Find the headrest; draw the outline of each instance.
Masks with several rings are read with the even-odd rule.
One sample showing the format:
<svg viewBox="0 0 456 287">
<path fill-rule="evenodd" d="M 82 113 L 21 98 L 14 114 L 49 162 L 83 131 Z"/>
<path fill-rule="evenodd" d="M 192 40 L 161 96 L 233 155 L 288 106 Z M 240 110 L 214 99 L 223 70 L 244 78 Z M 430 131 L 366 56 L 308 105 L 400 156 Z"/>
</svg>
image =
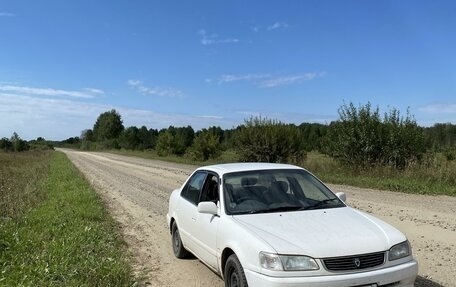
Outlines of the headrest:
<svg viewBox="0 0 456 287">
<path fill-rule="evenodd" d="M 246 177 L 241 179 L 241 185 L 244 186 L 250 186 L 255 185 L 258 181 L 258 179 L 253 177 Z"/>
<path fill-rule="evenodd" d="M 288 183 L 284 181 L 275 181 L 277 182 L 273 182 L 271 186 L 272 186 L 279 189 L 280 190 L 284 192 L 286 192 L 288 189 Z"/>
</svg>

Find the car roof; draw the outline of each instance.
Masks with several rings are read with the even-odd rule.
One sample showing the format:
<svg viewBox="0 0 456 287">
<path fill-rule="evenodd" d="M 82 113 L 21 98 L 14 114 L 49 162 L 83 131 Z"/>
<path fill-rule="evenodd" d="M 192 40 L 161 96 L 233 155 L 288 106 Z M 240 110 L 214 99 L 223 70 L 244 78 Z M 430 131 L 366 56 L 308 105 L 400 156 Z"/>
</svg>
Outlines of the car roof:
<svg viewBox="0 0 456 287">
<path fill-rule="evenodd" d="M 213 171 L 221 175 L 228 173 L 237 172 L 249 171 L 258 170 L 284 169 L 303 169 L 297 166 L 288 164 L 268 163 L 251 163 L 231 163 L 212 165 L 199 167 L 197 170 L 204 170 Z"/>
</svg>

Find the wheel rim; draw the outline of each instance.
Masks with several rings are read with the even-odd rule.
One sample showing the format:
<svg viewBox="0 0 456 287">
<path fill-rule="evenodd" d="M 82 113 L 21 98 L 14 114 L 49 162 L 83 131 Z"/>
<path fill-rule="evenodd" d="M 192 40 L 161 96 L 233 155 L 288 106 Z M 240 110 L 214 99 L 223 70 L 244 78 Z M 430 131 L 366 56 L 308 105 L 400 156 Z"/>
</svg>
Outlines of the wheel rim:
<svg viewBox="0 0 456 287">
<path fill-rule="evenodd" d="M 238 287 L 239 285 L 239 279 L 238 274 L 234 268 L 230 268 L 230 277 L 229 275 L 230 281 L 230 287 Z"/>
</svg>

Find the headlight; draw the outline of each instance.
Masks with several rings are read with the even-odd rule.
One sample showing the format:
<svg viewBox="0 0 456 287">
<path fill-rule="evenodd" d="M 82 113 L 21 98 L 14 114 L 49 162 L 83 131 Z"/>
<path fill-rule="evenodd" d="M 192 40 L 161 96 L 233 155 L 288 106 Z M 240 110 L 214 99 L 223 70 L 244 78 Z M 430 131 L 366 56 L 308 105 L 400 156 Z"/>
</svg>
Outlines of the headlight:
<svg viewBox="0 0 456 287">
<path fill-rule="evenodd" d="M 408 241 L 406 241 L 392 247 L 389 251 L 389 261 L 391 261 L 406 257 L 410 255 L 410 247 Z"/>
<path fill-rule="evenodd" d="M 296 271 L 315 270 L 319 269 L 318 265 L 314 259 L 310 257 L 306 256 L 281 255 L 262 252 L 261 251 L 259 255 L 260 259 L 260 263 L 263 268 L 271 270 L 282 271 L 280 270 L 289 271 Z"/>
<path fill-rule="evenodd" d="M 264 252 L 260 252 L 259 256 L 260 262 L 260 264 L 263 268 L 271 270 L 275 270 L 278 271 L 283 270 L 282 264 L 280 260 L 279 255 L 275 254 L 266 253 Z"/>
</svg>

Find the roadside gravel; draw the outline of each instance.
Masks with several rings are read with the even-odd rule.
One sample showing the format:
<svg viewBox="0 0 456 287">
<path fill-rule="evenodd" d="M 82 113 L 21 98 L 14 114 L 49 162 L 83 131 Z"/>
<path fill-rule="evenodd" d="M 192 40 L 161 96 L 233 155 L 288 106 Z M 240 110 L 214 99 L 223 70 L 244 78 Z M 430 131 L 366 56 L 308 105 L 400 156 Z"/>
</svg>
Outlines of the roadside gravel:
<svg viewBox="0 0 456 287">
<path fill-rule="evenodd" d="M 180 187 L 196 166 L 149 160 L 106 153 L 84 152 L 62 149 L 58 149 L 66 154 L 101 195 L 115 219 L 120 223 L 123 234 L 132 253 L 137 274 L 144 277 L 148 286 L 223 286 L 222 280 L 196 259 L 182 260 L 175 259 L 172 252 L 170 236 L 165 220 L 170 192 L 174 189 Z M 403 231 L 412 243 L 414 254 L 420 265 L 419 277 L 415 286 L 437 287 L 442 286 L 456 286 L 456 198 L 441 196 L 427 196 L 406 194 L 336 185 L 328 185 L 336 192 L 341 191 L 347 193 L 349 205 L 375 215 Z"/>
</svg>

